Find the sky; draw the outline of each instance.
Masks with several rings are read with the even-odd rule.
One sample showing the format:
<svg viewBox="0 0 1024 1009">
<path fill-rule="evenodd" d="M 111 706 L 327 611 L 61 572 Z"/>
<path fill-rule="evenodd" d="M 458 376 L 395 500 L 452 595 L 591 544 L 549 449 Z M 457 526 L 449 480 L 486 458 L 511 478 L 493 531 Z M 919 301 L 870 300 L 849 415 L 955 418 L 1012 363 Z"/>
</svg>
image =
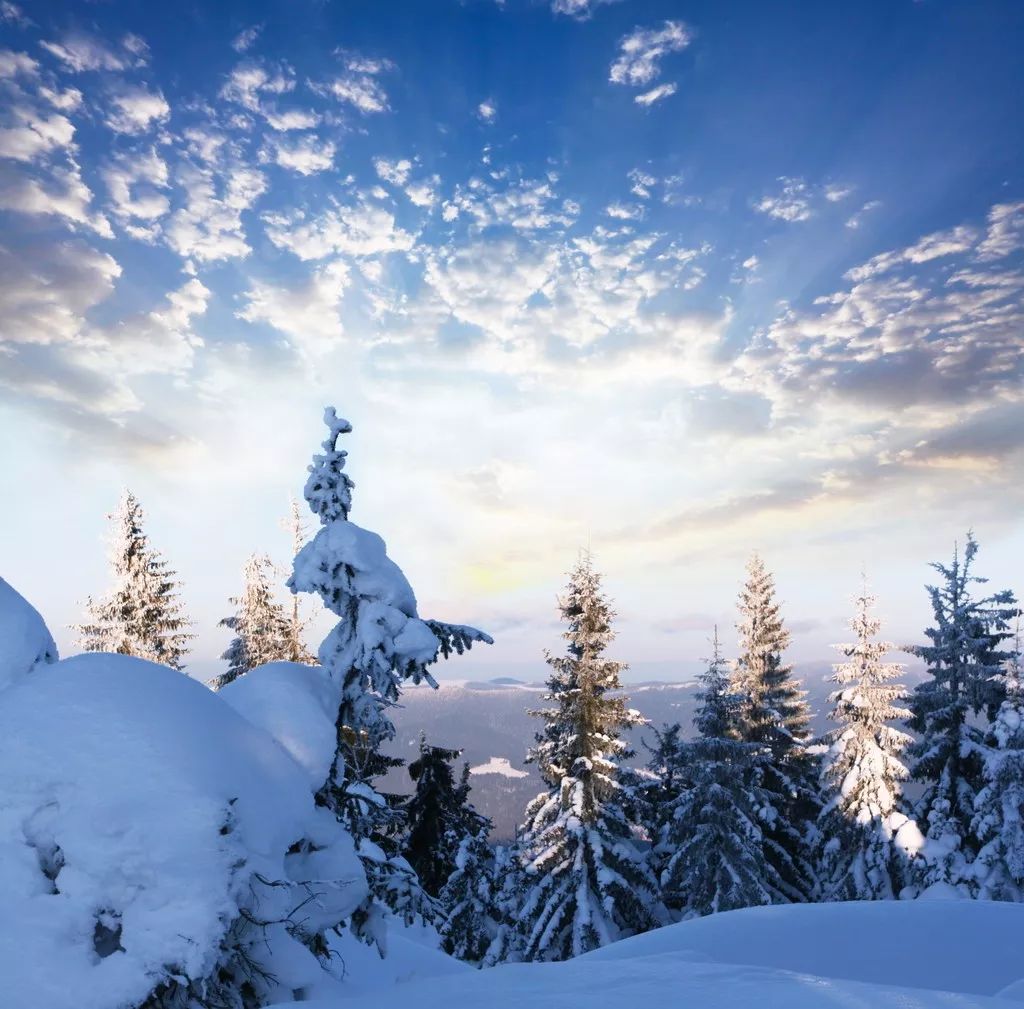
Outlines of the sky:
<svg viewBox="0 0 1024 1009">
<path fill-rule="evenodd" d="M 196 632 L 192 672 L 211 676 L 230 635 L 220 627 L 251 551 L 268 551 L 285 569 L 291 540 L 281 524 L 321 438 L 326 404 L 348 418 L 354 521 L 381 534 L 415 587 L 423 616 L 478 624 L 497 640 L 441 674 L 543 676 L 543 649 L 559 647 L 555 599 L 580 548 L 590 548 L 619 612 L 617 653 L 640 679 L 693 671 L 717 622 L 727 654 L 735 650 L 735 598 L 752 550 L 774 570 L 798 662 L 828 660 L 865 570 L 888 635 L 899 644 L 920 641 L 930 613 L 924 585 L 972 527 L 980 543 L 977 573 L 1024 593 L 1024 59 L 1024 7 L 1018 2 L 887 1 L 850 4 L 564 0 L 352 0 L 0 3 L 0 8 L 0 409 L 3 512 L 0 573 L 42 610 L 65 653 L 72 653 L 82 601 L 106 588 L 106 518 L 127 486 L 143 501 L 152 540 L 179 573 Z"/>
</svg>

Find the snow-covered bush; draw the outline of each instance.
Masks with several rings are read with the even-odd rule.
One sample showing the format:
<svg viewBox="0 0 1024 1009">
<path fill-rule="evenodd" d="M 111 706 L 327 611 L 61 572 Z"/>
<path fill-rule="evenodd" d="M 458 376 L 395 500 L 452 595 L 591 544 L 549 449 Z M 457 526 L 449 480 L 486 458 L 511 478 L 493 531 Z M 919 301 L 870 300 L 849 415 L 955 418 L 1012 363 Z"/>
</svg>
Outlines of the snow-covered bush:
<svg viewBox="0 0 1024 1009">
<path fill-rule="evenodd" d="M 257 725 L 255 698 L 246 699 L 252 723 L 204 686 L 171 669 L 128 656 L 91 653 L 40 667 L 4 691 L 0 712 L 0 1003 L 27 1009 L 109 1009 L 131 1007 L 190 1009 L 209 1006 L 245 1009 L 313 994 L 325 968 L 340 975 L 343 965 L 332 962 L 324 932 L 344 920 L 366 896 L 366 881 L 350 837 L 331 813 L 314 805 L 313 792 L 333 754 L 333 724 L 325 715 L 326 736 L 295 756 Z M 294 680 L 293 697 L 315 712 L 315 683 Z"/>
<path fill-rule="evenodd" d="M 4 580 L 0 577 L 0 689 L 11 684 L 41 664 L 56 662 L 59 656 L 55 643 L 42 618 L 35 608 Z"/>
</svg>

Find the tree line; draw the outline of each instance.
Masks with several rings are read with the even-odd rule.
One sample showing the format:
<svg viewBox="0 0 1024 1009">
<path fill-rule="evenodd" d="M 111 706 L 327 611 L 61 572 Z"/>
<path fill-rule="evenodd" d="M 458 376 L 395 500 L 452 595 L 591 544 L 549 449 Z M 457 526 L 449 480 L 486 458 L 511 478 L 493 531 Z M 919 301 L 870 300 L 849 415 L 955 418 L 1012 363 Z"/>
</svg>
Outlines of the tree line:
<svg viewBox="0 0 1024 1009">
<path fill-rule="evenodd" d="M 652 730 L 645 767 L 633 768 L 623 733 L 644 721 L 622 697 L 622 663 L 609 658 L 615 614 L 590 555 L 582 554 L 559 601 L 565 649 L 546 656 L 548 674 L 539 730 L 526 758 L 537 766 L 546 789 L 529 804 L 514 844 L 489 844 L 490 824 L 471 805 L 468 769 L 452 770 L 460 751 L 420 741 L 419 756 L 407 767 L 415 787 L 412 796 L 382 795 L 374 781 L 401 761 L 382 752 L 395 731 L 388 715 L 406 681 L 434 683 L 429 666 L 491 638 L 475 628 L 418 618 L 411 588 L 379 538 L 349 520 L 353 487 L 338 440 L 352 427 L 329 409 L 324 416 L 330 433 L 309 469 L 304 495 L 321 528 L 308 543 L 295 509 L 292 593 L 315 593 L 339 619 L 314 658 L 301 641 L 304 623 L 295 594 L 290 610 L 274 600 L 267 557 L 251 557 L 234 615 L 221 622 L 236 635 L 224 656 L 229 668 L 211 684 L 218 690 L 267 661 L 318 662 L 338 689 L 335 758 L 317 797 L 351 831 L 370 883 L 370 895 L 348 924 L 357 935 L 381 946 L 386 915 L 431 922 L 447 952 L 475 964 L 562 959 L 674 921 L 744 907 L 788 902 L 912 898 L 926 891 L 1019 902 L 1024 896 L 1024 696 L 1017 602 L 1011 590 L 989 592 L 974 571 L 978 546 L 971 533 L 927 589 L 933 616 L 923 644 L 906 649 L 923 661 L 927 675 L 912 692 L 899 682 L 904 670 L 884 638 L 866 582 L 854 599 L 850 638 L 833 670 L 829 732 L 814 739 L 806 696 L 786 659 L 789 638 L 771 574 L 757 555 L 750 560 L 738 602 L 739 652 L 731 662 L 722 653 L 716 630 L 702 675 L 692 738 L 677 723 Z M 137 500 L 127 495 L 115 520 L 114 590 L 88 605 L 89 619 L 80 628 L 86 650 L 120 651 L 181 668 L 190 637 L 173 571 L 147 541 Z M 909 780 L 922 790 L 915 803 L 904 792 Z"/>
</svg>

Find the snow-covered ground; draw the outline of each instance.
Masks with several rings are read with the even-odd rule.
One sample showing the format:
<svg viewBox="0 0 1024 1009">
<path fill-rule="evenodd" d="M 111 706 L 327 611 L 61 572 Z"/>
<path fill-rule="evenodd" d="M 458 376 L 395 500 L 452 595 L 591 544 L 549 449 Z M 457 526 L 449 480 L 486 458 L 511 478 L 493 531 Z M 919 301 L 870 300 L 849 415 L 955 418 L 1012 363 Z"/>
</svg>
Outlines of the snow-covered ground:
<svg viewBox="0 0 1024 1009">
<path fill-rule="evenodd" d="M 737 911 L 675 925 L 621 942 L 566 963 L 508 965 L 487 970 L 425 980 L 376 993 L 373 1009 L 450 1009 L 454 1006 L 466 1009 L 628 1009 L 639 1005 L 647 1009 L 818 1009 L 962 1009 L 1019 1005 L 1024 999 L 1023 906 L 984 901 L 916 901 L 772 907 Z M 345 1009 L 351 1002 L 307 1002 L 308 1009 Z"/>
<path fill-rule="evenodd" d="M 528 772 L 517 769 L 512 766 L 508 758 L 492 756 L 487 762 L 470 768 L 470 774 L 475 775 L 495 774 L 510 778 L 523 778 L 528 777 Z"/>
</svg>

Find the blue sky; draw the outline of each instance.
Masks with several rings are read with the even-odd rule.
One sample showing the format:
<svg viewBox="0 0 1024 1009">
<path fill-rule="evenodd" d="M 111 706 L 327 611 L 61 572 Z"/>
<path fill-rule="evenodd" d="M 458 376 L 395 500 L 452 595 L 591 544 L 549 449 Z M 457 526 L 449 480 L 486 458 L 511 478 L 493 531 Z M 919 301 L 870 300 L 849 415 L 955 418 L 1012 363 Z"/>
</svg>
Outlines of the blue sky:
<svg viewBox="0 0 1024 1009">
<path fill-rule="evenodd" d="M 353 421 L 354 519 L 384 535 L 430 615 L 481 623 L 499 639 L 472 667 L 527 672 L 554 635 L 552 600 L 579 546 L 591 544 L 622 612 L 621 651 L 639 674 L 669 671 L 703 654 L 712 623 L 727 625 L 745 557 L 758 548 L 777 572 L 800 659 L 827 658 L 864 564 L 894 638 L 916 641 L 926 619 L 925 568 L 973 524 L 992 580 L 1023 591 L 1024 165 L 1024 9 L 1017 3 L 718 4 L 567 0 L 318 3 L 0 3 L 0 414 L 6 506 L 3 575 L 36 602 L 68 649 L 80 599 L 103 588 L 103 517 L 126 484 L 144 501 L 155 540 L 181 572 L 197 627 L 196 671 L 209 671 L 226 642 L 216 626 L 252 549 L 288 555 L 280 521 L 319 439 L 321 407 L 330 401 Z"/>
</svg>

